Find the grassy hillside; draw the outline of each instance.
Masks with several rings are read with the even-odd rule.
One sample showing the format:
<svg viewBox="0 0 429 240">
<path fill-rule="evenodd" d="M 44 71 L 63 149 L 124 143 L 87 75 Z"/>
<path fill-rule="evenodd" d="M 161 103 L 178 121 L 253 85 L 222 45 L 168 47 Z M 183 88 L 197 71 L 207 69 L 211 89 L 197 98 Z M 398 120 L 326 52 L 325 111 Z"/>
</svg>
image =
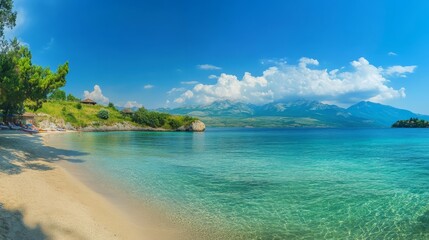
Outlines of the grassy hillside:
<svg viewBox="0 0 429 240">
<path fill-rule="evenodd" d="M 43 113 L 48 115 L 54 119 L 64 119 L 65 122 L 69 122 L 72 126 L 77 127 L 85 127 L 95 125 L 112 125 L 115 123 L 120 122 L 127 121 L 131 122 L 131 118 L 125 117 L 118 111 L 114 109 L 104 107 L 100 105 L 89 105 L 81 104 L 81 109 L 78 109 L 78 103 L 75 102 L 59 101 L 50 102 L 44 103 L 42 108 L 35 113 Z M 107 120 L 101 119 L 97 117 L 97 113 L 104 108 L 109 111 L 109 117 Z"/>
<path fill-rule="evenodd" d="M 66 123 L 70 123 L 75 128 L 106 126 L 111 126 L 117 123 L 123 123 L 125 122 L 135 126 L 144 127 L 152 127 L 144 123 L 139 124 L 133 121 L 132 115 L 125 115 L 114 108 L 105 107 L 100 105 L 91 105 L 81 104 L 77 102 L 63 101 L 50 101 L 43 104 L 42 108 L 38 109 L 35 113 L 45 115 L 47 116 L 38 117 L 38 121 L 48 120 L 52 122 L 57 122 L 62 120 Z M 186 116 L 181 116 L 166 114 L 161 115 L 162 121 L 163 119 L 161 126 L 155 126 L 167 129 L 175 129 L 183 125 L 188 125 L 197 119 Z M 103 109 L 107 110 L 109 117 L 106 119 L 99 118 L 98 113 Z M 155 112 L 146 111 L 150 113 L 149 120 L 152 115 L 159 120 L 160 116 Z"/>
</svg>

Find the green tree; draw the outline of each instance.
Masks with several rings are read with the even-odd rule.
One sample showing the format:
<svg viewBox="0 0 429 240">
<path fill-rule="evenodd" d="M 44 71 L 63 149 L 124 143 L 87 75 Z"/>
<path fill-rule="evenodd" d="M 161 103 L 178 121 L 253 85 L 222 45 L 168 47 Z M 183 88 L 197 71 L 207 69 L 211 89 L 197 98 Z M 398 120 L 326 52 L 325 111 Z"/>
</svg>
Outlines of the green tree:
<svg viewBox="0 0 429 240">
<path fill-rule="evenodd" d="M 171 116 L 170 114 L 164 113 L 155 112 L 146 110 L 143 106 L 142 108 L 138 109 L 133 115 L 132 120 L 137 123 L 155 128 L 156 128 L 164 126 L 167 122 L 167 121 Z"/>
<path fill-rule="evenodd" d="M 22 86 L 19 80 L 19 74 L 16 68 L 16 60 L 18 57 L 18 52 L 20 47 L 18 41 L 14 40 L 6 45 L 1 49 L 0 58 L 0 109 L 3 113 L 6 119 L 10 114 L 15 113 L 22 113 L 24 109 L 24 100 L 26 99 L 26 95 L 25 90 Z"/>
<path fill-rule="evenodd" d="M 392 125 L 393 128 L 429 128 L 429 122 L 427 121 L 416 118 L 411 118 L 408 120 L 399 120 Z"/>
<path fill-rule="evenodd" d="M 114 103 L 110 102 L 109 101 L 108 108 L 114 109 L 113 110 L 117 111 L 116 107 L 115 107 Z"/>
<path fill-rule="evenodd" d="M 30 51 L 26 46 L 21 46 L 17 40 L 10 41 L 4 40 L 4 32 L 5 28 L 13 28 L 15 25 L 17 13 L 13 11 L 13 0 L 0 0 L 0 92 L 0 109 L 6 118 L 13 113 L 22 113 L 24 110 L 24 102 L 30 109 L 35 110 L 41 107 L 43 102 L 47 100 L 48 95 L 52 94 L 55 90 L 65 85 L 66 82 L 65 78 L 68 72 L 68 63 L 61 65 L 56 72 L 52 72 L 49 68 L 45 68 L 32 64 Z"/>
<path fill-rule="evenodd" d="M 75 97 L 74 95 L 70 94 L 69 95 L 68 93 L 67 98 L 66 100 L 72 102 L 79 102 L 80 100 L 80 99 Z"/>
<path fill-rule="evenodd" d="M 13 9 L 13 0 L 0 0 L 0 36 L 3 40 L 4 34 L 4 29 L 7 28 L 12 28 L 15 26 L 17 14 Z"/>
<path fill-rule="evenodd" d="M 67 61 L 65 64 L 59 66 L 56 72 L 52 72 L 49 68 L 46 68 L 32 64 L 31 59 L 32 58 L 31 53 L 27 47 L 21 46 L 18 52 L 18 58 L 16 62 L 20 84 L 25 90 L 25 95 L 29 101 L 27 102 L 27 106 L 34 111 L 40 108 L 45 101 L 47 100 L 47 96 L 52 93 L 59 88 L 65 86 L 66 82 L 66 76 L 69 70 L 68 63 Z"/>
<path fill-rule="evenodd" d="M 135 122 L 141 124 L 145 124 L 143 123 L 147 122 L 147 113 L 148 111 L 143 107 L 141 107 L 133 114 L 132 119 Z"/>
<path fill-rule="evenodd" d="M 12 107 L 22 109 L 23 107 L 11 102 L 5 103 L 10 92 L 19 90 L 15 88 L 11 89 L 6 88 L 12 86 L 16 83 L 14 82 L 16 73 L 12 54 L 10 51 L 10 49 L 16 46 L 14 46 L 4 39 L 4 28 L 13 28 L 15 25 L 17 13 L 13 11 L 13 0 L 0 0 L 0 111 L 5 107 L 12 108 Z M 16 100 L 18 102 L 20 101 Z"/>
<path fill-rule="evenodd" d="M 47 99 L 49 95 L 59 88 L 64 86 L 66 82 L 66 76 L 68 72 L 68 63 L 61 65 L 56 72 L 52 72 L 49 68 L 45 68 L 32 64 L 31 59 L 31 54 L 28 48 L 20 45 L 16 39 L 7 44 L 0 54 L 0 109 L 6 116 L 15 113 L 22 113 L 24 110 L 24 104 L 32 110 L 38 110 Z"/>
<path fill-rule="evenodd" d="M 168 123 L 172 129 L 176 129 L 180 127 L 182 124 L 178 119 L 172 118 L 168 120 Z"/>
<path fill-rule="evenodd" d="M 66 100 L 66 95 L 65 91 L 64 91 L 60 89 L 57 89 L 53 91 L 52 94 L 50 94 L 48 98 L 50 99 L 48 100 L 64 101 Z"/>
</svg>

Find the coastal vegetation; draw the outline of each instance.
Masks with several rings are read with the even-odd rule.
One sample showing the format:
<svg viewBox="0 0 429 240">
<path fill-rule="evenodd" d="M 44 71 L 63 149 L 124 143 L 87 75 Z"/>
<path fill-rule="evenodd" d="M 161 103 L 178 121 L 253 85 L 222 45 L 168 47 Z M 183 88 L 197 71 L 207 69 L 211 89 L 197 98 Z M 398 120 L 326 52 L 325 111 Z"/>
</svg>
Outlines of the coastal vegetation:
<svg viewBox="0 0 429 240">
<path fill-rule="evenodd" d="M 48 67 L 44 67 L 33 64 L 30 50 L 26 46 L 22 46 L 16 39 L 9 42 L 4 41 L 2 47 L 2 51 L 0 55 L 0 67 L 1 71 L 0 86 L 0 108 L 5 118 L 13 114 L 19 114 L 24 112 L 25 107 L 34 111 L 42 107 L 42 104 L 47 101 L 49 95 L 59 88 L 65 86 L 66 82 L 66 77 L 69 70 L 67 62 L 59 66 L 55 72 L 51 71 Z"/>
<path fill-rule="evenodd" d="M 4 34 L 5 28 L 13 28 L 15 25 L 17 13 L 13 11 L 13 0 L 0 1 L 0 111 L 2 112 L 4 120 L 13 114 L 20 114 L 24 112 L 25 107 L 34 111 L 42 107 L 42 105 L 53 92 L 66 85 L 66 77 L 69 71 L 68 62 L 59 66 L 56 71 L 52 71 L 49 67 L 44 67 L 36 65 L 32 63 L 32 55 L 28 47 L 20 43 L 16 38 L 10 41 L 5 39 Z"/>
<path fill-rule="evenodd" d="M 15 26 L 17 14 L 13 9 L 13 0 L 1 0 L 0 5 L 0 111 L 3 121 L 11 121 L 15 116 L 20 115 L 27 111 L 37 114 L 36 124 L 42 121 L 53 123 L 62 127 L 68 125 L 76 129 L 88 127 L 111 126 L 117 124 L 125 124 L 129 126 L 171 129 L 177 129 L 182 126 L 190 125 L 196 118 L 149 111 L 142 107 L 135 113 L 131 112 L 125 113 L 121 112 L 111 103 L 106 107 L 98 105 L 83 105 L 80 99 L 60 89 L 66 85 L 66 77 L 69 71 L 68 61 L 59 66 L 55 72 L 48 67 L 39 66 L 32 63 L 32 55 L 30 49 L 16 39 L 10 40 L 5 39 L 4 32 L 5 28 L 11 29 Z"/>
<path fill-rule="evenodd" d="M 396 122 L 392 125 L 392 128 L 429 128 L 429 121 L 424 120 L 416 118 L 411 118 L 408 120 L 400 120 Z"/>
<path fill-rule="evenodd" d="M 118 110 L 113 103 L 106 107 L 98 104 L 94 105 L 82 104 L 79 102 L 63 100 L 54 100 L 50 100 L 43 104 L 41 108 L 35 111 L 28 109 L 27 110 L 36 114 L 37 116 L 36 120 L 39 122 L 46 121 L 62 125 L 69 123 L 72 128 L 79 129 L 89 127 L 112 126 L 119 123 L 137 127 L 141 127 L 160 128 L 168 130 L 175 130 L 182 126 L 187 126 L 199 119 L 191 117 L 175 115 L 150 111 L 142 107 L 135 112 L 127 113 Z"/>
<path fill-rule="evenodd" d="M 154 128 L 161 128 L 176 129 L 182 126 L 186 126 L 199 119 L 187 116 L 176 116 L 166 113 L 157 112 L 153 111 L 149 111 L 143 107 L 139 108 L 132 116 L 133 122 Z"/>
</svg>

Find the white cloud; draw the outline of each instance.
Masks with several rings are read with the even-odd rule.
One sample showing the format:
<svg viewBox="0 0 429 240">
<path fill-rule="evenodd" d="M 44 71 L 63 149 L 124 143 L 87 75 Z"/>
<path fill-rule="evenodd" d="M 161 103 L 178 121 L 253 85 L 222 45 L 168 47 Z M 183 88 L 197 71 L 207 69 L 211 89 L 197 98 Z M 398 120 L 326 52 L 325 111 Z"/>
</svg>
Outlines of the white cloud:
<svg viewBox="0 0 429 240">
<path fill-rule="evenodd" d="M 43 48 L 44 51 L 46 51 L 50 50 L 53 45 L 54 45 L 55 41 L 55 40 L 52 36 L 49 41 Z"/>
<path fill-rule="evenodd" d="M 193 96 L 194 95 L 192 91 L 188 90 L 180 96 L 183 96 L 180 98 L 175 99 L 174 102 L 179 103 L 184 103 L 187 99 L 191 99 Z M 200 83 L 199 85 L 201 85 Z"/>
<path fill-rule="evenodd" d="M 179 92 L 183 92 L 186 91 L 186 88 L 173 88 L 167 92 L 167 94 L 171 94 Z"/>
<path fill-rule="evenodd" d="M 127 101 L 124 105 L 125 108 L 135 108 L 135 107 L 139 108 L 143 107 L 143 105 L 135 101 Z"/>
<path fill-rule="evenodd" d="M 393 52 L 388 52 L 388 56 L 397 56 L 397 53 Z"/>
<path fill-rule="evenodd" d="M 148 84 L 144 86 L 144 89 L 150 89 L 154 88 L 154 85 Z"/>
<path fill-rule="evenodd" d="M 417 66 L 413 65 L 414 66 L 403 66 L 395 65 L 397 66 L 392 66 L 387 68 L 385 71 L 386 74 L 391 76 L 395 76 L 406 77 L 405 73 L 413 73 Z"/>
<path fill-rule="evenodd" d="M 181 84 L 186 85 L 194 85 L 200 83 L 197 81 L 182 81 Z"/>
<path fill-rule="evenodd" d="M 94 88 L 95 89 L 91 92 L 90 92 L 86 90 L 84 92 L 84 97 L 85 99 L 88 98 L 93 100 L 98 103 L 104 104 L 108 104 L 109 102 L 109 98 L 105 97 L 102 93 L 102 91 L 99 85 L 95 85 Z"/>
<path fill-rule="evenodd" d="M 210 79 L 216 79 L 219 77 L 216 75 L 212 75 L 214 74 L 210 75 L 207 77 Z"/>
<path fill-rule="evenodd" d="M 287 64 L 287 62 L 285 58 L 276 58 L 274 59 L 261 59 L 260 62 L 262 65 L 283 65 Z"/>
<path fill-rule="evenodd" d="M 197 65 L 198 68 L 202 70 L 220 70 L 223 68 L 209 64 L 203 64 L 201 65 Z"/>
<path fill-rule="evenodd" d="M 401 74 L 412 73 L 416 66 L 394 66 L 386 69 L 372 65 L 364 58 L 360 58 L 350 63 L 352 70 L 344 70 L 343 68 L 330 70 L 318 68 L 319 63 L 316 59 L 306 58 L 301 58 L 297 65 L 291 65 L 284 63 L 271 67 L 264 71 L 262 76 L 252 76 L 251 73 L 246 72 L 242 78 L 238 79 L 236 75 L 221 74 L 215 84 L 198 84 L 183 93 L 175 96 L 174 102 L 178 104 L 207 104 L 217 100 L 231 100 L 256 104 L 263 104 L 279 100 L 291 98 L 302 98 L 313 99 L 337 104 L 342 106 L 352 104 L 364 100 L 380 102 L 395 98 L 405 97 L 405 88 L 395 89 L 387 85 L 389 81 L 386 77 L 396 74 Z"/>
<path fill-rule="evenodd" d="M 302 68 L 306 68 L 308 64 L 309 65 L 313 65 L 318 66 L 319 64 L 318 60 L 304 57 L 302 58 L 301 58 L 299 62 L 299 66 Z"/>
</svg>

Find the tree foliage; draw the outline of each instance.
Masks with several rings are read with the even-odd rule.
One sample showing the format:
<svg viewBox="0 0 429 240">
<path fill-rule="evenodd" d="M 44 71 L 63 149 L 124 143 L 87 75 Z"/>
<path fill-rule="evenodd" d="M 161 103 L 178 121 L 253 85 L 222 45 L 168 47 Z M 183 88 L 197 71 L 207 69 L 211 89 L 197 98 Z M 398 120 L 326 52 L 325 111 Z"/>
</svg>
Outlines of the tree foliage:
<svg viewBox="0 0 429 240">
<path fill-rule="evenodd" d="M 24 105 L 24 100 L 26 99 L 24 89 L 20 87 L 19 75 L 16 69 L 16 63 L 17 53 L 19 49 L 19 45 L 17 41 L 14 41 L 4 47 L 0 55 L 0 108 L 6 116 L 13 113 L 19 113 L 23 111 Z"/>
<path fill-rule="evenodd" d="M 80 100 L 80 99 L 71 94 L 68 94 L 67 97 L 67 101 L 74 102 L 79 102 Z"/>
<path fill-rule="evenodd" d="M 176 129 L 182 126 L 182 122 L 175 118 L 172 118 L 168 120 L 168 123 L 172 129 Z"/>
<path fill-rule="evenodd" d="M 106 120 L 109 119 L 109 111 L 106 109 L 101 109 L 97 114 L 98 118 Z"/>
<path fill-rule="evenodd" d="M 52 94 L 50 94 L 48 98 L 49 100 L 60 101 L 66 101 L 66 92 L 60 89 L 57 89 L 53 91 Z"/>
<path fill-rule="evenodd" d="M 392 128 L 429 128 L 429 122 L 427 121 L 416 118 L 411 118 L 408 120 L 400 120 L 396 122 L 392 125 Z"/>
<path fill-rule="evenodd" d="M 108 107 L 109 108 L 115 110 L 117 110 L 114 104 L 115 103 L 109 102 Z"/>
<path fill-rule="evenodd" d="M 164 127 L 162 128 L 176 129 L 182 126 L 188 125 L 197 119 L 192 117 L 186 116 L 174 116 L 167 113 L 162 113 L 153 111 L 149 111 L 143 107 L 135 112 L 132 117 L 132 120 L 137 123 L 142 125 L 147 126 L 154 128 L 159 128 Z"/>
<path fill-rule="evenodd" d="M 65 64 L 59 66 L 56 72 L 52 72 L 49 68 L 46 68 L 32 64 L 31 60 L 32 56 L 28 48 L 24 46 L 21 46 L 18 52 L 17 67 L 20 84 L 23 88 L 25 92 L 25 95 L 29 101 L 27 106 L 34 111 L 40 108 L 45 101 L 47 100 L 47 96 L 59 88 L 65 86 L 66 82 L 66 76 L 69 70 L 67 61 Z"/>
<path fill-rule="evenodd" d="M 22 46 L 16 39 L 9 41 L 5 40 L 4 35 L 5 28 L 13 28 L 15 25 L 17 13 L 13 11 L 13 0 L 0 0 L 0 93 L 0 110 L 6 118 L 11 114 L 24 112 L 24 105 L 33 110 L 40 108 L 50 95 L 59 88 L 64 86 L 66 82 L 66 76 L 69 70 L 67 62 L 59 66 L 56 72 L 51 71 L 50 69 L 32 64 L 32 56 L 30 51 L 27 46 Z"/>
<path fill-rule="evenodd" d="M 161 127 L 166 123 L 167 119 L 170 115 L 166 113 L 161 113 L 147 110 L 143 107 L 139 109 L 133 114 L 132 120 L 137 123 L 155 128 L 157 128 Z"/>
<path fill-rule="evenodd" d="M 68 73 L 68 63 L 59 66 L 56 72 L 51 71 L 50 69 L 32 64 L 32 58 L 30 50 L 25 46 L 20 45 L 16 39 L 7 44 L 2 50 L 0 57 L 0 108 L 6 116 L 15 113 L 22 113 L 24 110 L 24 104 L 29 108 L 34 111 L 40 108 L 50 95 L 55 92 L 58 88 L 63 87 L 66 83 L 66 76 Z"/>
<path fill-rule="evenodd" d="M 7 28 L 12 28 L 15 26 L 17 14 L 13 9 L 13 0 L 0 0 L 0 37 L 3 38 L 4 36 L 4 29 Z"/>
</svg>

